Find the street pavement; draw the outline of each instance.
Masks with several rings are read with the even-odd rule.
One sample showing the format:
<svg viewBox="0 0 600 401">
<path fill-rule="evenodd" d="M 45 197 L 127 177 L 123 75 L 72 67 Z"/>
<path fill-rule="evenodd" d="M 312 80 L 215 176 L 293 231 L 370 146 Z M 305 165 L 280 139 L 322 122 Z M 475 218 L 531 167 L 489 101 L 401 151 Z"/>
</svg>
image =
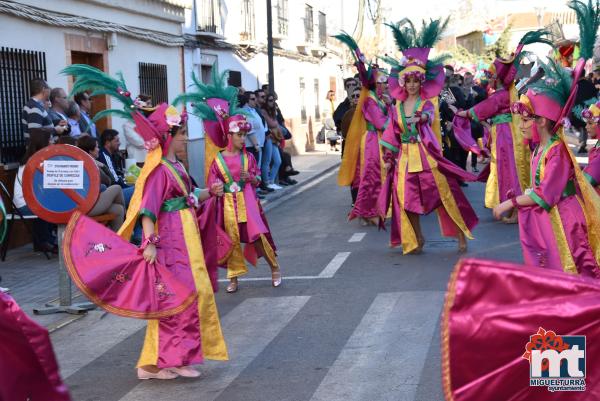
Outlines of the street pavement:
<svg viewBox="0 0 600 401">
<path fill-rule="evenodd" d="M 424 254 L 403 256 L 400 249 L 389 249 L 389 233 L 346 220 L 351 201 L 348 189 L 337 187 L 335 170 L 329 170 L 304 187 L 274 201 L 266 202 L 267 214 L 277 247 L 284 279 L 281 288 L 271 288 L 269 267 L 261 261 L 240 284 L 238 294 L 226 294 L 224 281 L 216 298 L 230 355 L 229 362 L 208 361 L 199 367 L 202 375 L 199 379 L 179 379 L 168 381 L 138 381 L 134 368 L 144 336 L 144 322 L 111 315 L 99 310 L 89 312 L 87 316 L 55 331 L 51 335 L 63 376 L 75 401 L 140 401 L 144 400 L 203 401 L 338 401 L 442 401 L 439 321 L 449 274 L 459 258 L 456 240 L 441 237 L 435 213 L 422 219 L 426 242 Z M 477 257 L 521 262 L 518 227 L 495 222 L 483 205 L 483 184 L 475 183 L 464 189 L 481 219 L 465 257 Z"/>
</svg>

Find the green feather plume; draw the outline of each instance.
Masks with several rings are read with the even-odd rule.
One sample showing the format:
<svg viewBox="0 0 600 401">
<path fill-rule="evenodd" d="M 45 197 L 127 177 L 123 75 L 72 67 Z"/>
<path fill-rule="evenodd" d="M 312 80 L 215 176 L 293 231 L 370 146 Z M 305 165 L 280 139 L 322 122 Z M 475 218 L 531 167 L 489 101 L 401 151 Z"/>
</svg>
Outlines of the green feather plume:
<svg viewBox="0 0 600 401">
<path fill-rule="evenodd" d="M 215 121 L 217 118 L 213 110 L 209 105 L 205 103 L 208 98 L 219 98 L 227 101 L 229 105 L 229 115 L 242 114 L 246 114 L 244 110 L 238 108 L 238 103 L 237 99 L 238 91 L 235 87 L 227 85 L 228 70 L 219 73 L 217 63 L 212 65 L 211 84 L 205 84 L 199 80 L 195 73 L 192 74 L 192 78 L 193 84 L 190 85 L 191 90 L 176 97 L 172 104 L 176 105 L 182 103 L 192 103 L 193 114 L 205 119 Z"/>
<path fill-rule="evenodd" d="M 527 32 L 521 39 L 518 44 L 526 45 L 536 43 L 544 43 L 552 46 L 553 44 L 549 38 L 551 34 L 548 30 L 542 29 L 531 31 Z"/>
<path fill-rule="evenodd" d="M 123 109 L 111 109 L 102 111 L 95 116 L 94 121 L 111 114 L 117 114 L 121 117 L 132 119 L 131 114 L 134 104 L 132 98 L 123 94 L 127 91 L 126 84 L 121 73 L 117 74 L 118 78 L 115 78 L 94 67 L 83 64 L 74 64 L 63 69 L 61 73 L 65 75 L 70 75 L 74 77 L 74 84 L 70 95 L 90 91 L 92 96 L 103 95 L 108 95 L 120 101 L 123 105 Z"/>
<path fill-rule="evenodd" d="M 594 2 L 592 0 L 588 0 L 587 5 L 585 2 L 578 0 L 572 0 L 568 2 L 568 7 L 574 11 L 576 15 L 580 33 L 580 56 L 587 60 L 593 57 L 593 51 L 597 36 L 598 29 L 600 26 L 600 1 L 598 0 Z"/>
<path fill-rule="evenodd" d="M 356 61 L 357 59 L 355 52 L 358 50 L 358 45 L 354 39 L 347 33 L 343 31 L 342 32 L 336 35 L 332 36 L 334 38 L 338 40 L 344 44 L 350 49 L 353 56 Z"/>
<path fill-rule="evenodd" d="M 530 84 L 528 88 L 542 93 L 558 102 L 559 104 L 564 105 L 566 102 L 570 94 L 572 83 L 571 71 L 564 68 L 551 58 L 550 57 L 546 63 L 540 63 L 544 71 L 544 75 L 541 79 Z"/>
<path fill-rule="evenodd" d="M 443 19 L 430 20 L 428 23 L 423 19 L 421 28 L 418 32 L 410 19 L 406 18 L 395 24 L 386 24 L 392 31 L 397 47 L 401 51 L 411 48 L 432 48 L 441 38 L 443 33 L 447 27 L 449 22 L 449 18 Z"/>
</svg>

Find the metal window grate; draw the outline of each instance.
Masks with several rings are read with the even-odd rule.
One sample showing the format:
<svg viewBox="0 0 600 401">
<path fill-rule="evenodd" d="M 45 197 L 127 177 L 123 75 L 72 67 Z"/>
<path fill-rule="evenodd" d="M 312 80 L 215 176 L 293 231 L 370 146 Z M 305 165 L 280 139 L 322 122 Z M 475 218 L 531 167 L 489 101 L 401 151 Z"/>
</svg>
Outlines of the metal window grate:
<svg viewBox="0 0 600 401">
<path fill-rule="evenodd" d="M 219 0 L 204 0 L 204 1 L 195 1 L 197 21 L 197 27 L 198 31 L 215 33 L 216 34 L 221 34 Z"/>
<path fill-rule="evenodd" d="M 241 34 L 241 40 L 253 40 L 255 37 L 255 25 L 254 0 L 243 0 L 241 9 L 242 15 L 243 26 Z"/>
<path fill-rule="evenodd" d="M 288 36 L 288 0 L 278 0 L 277 5 L 277 13 L 278 29 L 278 33 L 281 35 Z"/>
<path fill-rule="evenodd" d="M 327 43 L 327 39 L 326 18 L 326 14 L 321 12 L 319 12 L 319 43 L 320 45 L 325 47 Z"/>
<path fill-rule="evenodd" d="M 24 153 L 26 144 L 21 126 L 20 115 L 23 107 L 29 99 L 29 82 L 34 78 L 40 78 L 47 79 L 45 53 L 4 47 L 0 47 L 0 161 L 4 164 L 18 162 Z"/>
<path fill-rule="evenodd" d="M 304 78 L 300 76 L 299 81 L 300 94 L 301 106 L 301 123 L 305 124 L 306 122 L 307 124 L 307 113 L 305 101 L 305 85 Z"/>
<path fill-rule="evenodd" d="M 309 43 L 313 41 L 313 8 L 309 5 L 305 5 L 305 17 L 304 21 L 305 29 L 305 40 L 308 44 Z"/>
<path fill-rule="evenodd" d="M 147 63 L 139 62 L 139 73 L 140 93 L 141 93 L 151 96 L 153 104 L 159 104 L 164 102 L 168 102 L 167 70 L 167 65 Z"/>
</svg>

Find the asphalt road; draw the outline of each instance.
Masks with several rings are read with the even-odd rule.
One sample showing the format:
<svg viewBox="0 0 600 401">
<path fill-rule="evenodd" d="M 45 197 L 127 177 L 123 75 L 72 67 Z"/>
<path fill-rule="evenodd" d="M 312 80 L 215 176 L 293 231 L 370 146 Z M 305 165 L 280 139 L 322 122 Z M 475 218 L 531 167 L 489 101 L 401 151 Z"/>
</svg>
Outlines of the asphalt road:
<svg viewBox="0 0 600 401">
<path fill-rule="evenodd" d="M 284 279 L 282 288 L 271 288 L 268 266 L 263 262 L 247 276 L 254 280 L 241 282 L 239 293 L 225 294 L 223 282 L 217 298 L 222 323 L 231 358 L 228 362 L 209 361 L 200 367 L 202 378 L 165 381 L 138 381 L 134 368 L 143 341 L 144 321 L 120 318 L 97 311 L 51 335 L 63 375 L 76 401 L 192 400 L 247 401 L 352 401 L 444 400 L 441 389 L 439 321 L 449 274 L 459 257 L 455 240 L 441 238 L 435 214 L 422 219 L 426 242 L 424 254 L 403 256 L 400 249 L 389 249 L 389 233 L 345 220 L 351 203 L 348 190 L 335 185 L 335 174 L 268 211 L 268 216 L 277 246 Z M 493 222 L 490 211 L 483 209 L 483 185 L 475 183 L 466 188 L 467 195 L 481 218 L 466 256 L 521 261 L 517 227 Z"/>
</svg>

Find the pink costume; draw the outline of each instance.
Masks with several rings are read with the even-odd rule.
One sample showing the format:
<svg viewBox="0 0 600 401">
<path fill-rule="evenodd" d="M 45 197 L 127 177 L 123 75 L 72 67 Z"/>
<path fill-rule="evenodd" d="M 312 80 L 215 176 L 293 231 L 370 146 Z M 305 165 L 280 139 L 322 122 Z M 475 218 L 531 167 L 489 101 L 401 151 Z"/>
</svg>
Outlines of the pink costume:
<svg viewBox="0 0 600 401">
<path fill-rule="evenodd" d="M 216 223 L 217 231 L 217 246 L 221 248 L 225 241 L 228 245 L 225 251 L 218 250 L 217 266 L 226 266 L 228 278 L 238 277 L 248 272 L 244 259 L 255 265 L 260 256 L 267 258 L 272 266 L 277 266 L 275 248 L 266 219 L 255 193 L 255 186 L 260 178 L 260 172 L 254 157 L 244 149 L 240 153 L 234 154 L 231 136 L 250 131 L 251 127 L 241 110 L 237 108 L 237 89 L 226 84 L 227 71 L 219 73 L 216 64 L 213 68 L 212 82 L 208 84 L 202 83 L 193 75 L 194 90 L 179 97 L 176 101 L 190 102 L 196 114 L 202 117 L 207 138 L 205 152 L 206 162 L 209 166 L 206 175 L 207 187 L 217 183 L 223 183 L 224 193 L 222 197 L 212 200 L 210 207 L 204 209 L 200 217 L 201 223 L 209 219 Z M 249 182 L 241 179 L 242 170 L 249 174 Z M 259 240 L 265 253 L 256 245 Z M 247 244 L 242 252 L 242 242 Z M 229 155 L 223 153 L 224 147 Z M 213 260 L 212 254 L 209 260 Z"/>
<path fill-rule="evenodd" d="M 275 246 L 272 239 L 267 221 L 256 195 L 255 186 L 248 182 L 241 181 L 240 175 L 243 170 L 247 171 L 251 177 L 250 181 L 260 176 L 260 171 L 252 154 L 243 151 L 239 154 L 229 156 L 219 153 L 212 164 L 208 176 L 208 185 L 218 182 L 224 182 L 224 196 L 217 199 L 217 225 L 227 232 L 233 243 L 232 251 L 219 263 L 226 266 L 228 278 L 236 277 L 246 274 L 248 270 L 244 258 L 255 266 L 257 257 L 263 256 L 268 258 L 276 264 Z M 254 245 L 255 241 L 261 241 L 267 255 L 262 255 Z M 241 249 L 241 243 L 247 243 L 243 253 Z"/>
<path fill-rule="evenodd" d="M 597 141 L 593 148 L 589 150 L 588 155 L 588 164 L 583 171 L 586 177 L 591 184 L 595 187 L 597 192 L 600 194 L 600 141 Z"/>
<path fill-rule="evenodd" d="M 367 219 L 378 216 L 377 202 L 385 173 L 383 166 L 383 161 L 379 143 L 382 133 L 386 128 L 391 120 L 388 114 L 390 109 L 377 95 L 374 90 L 370 90 L 368 96 L 362 104 L 362 112 L 366 121 L 367 132 L 363 138 L 364 143 L 361 147 L 361 158 L 362 174 L 360 174 L 359 188 L 357 198 L 354 207 L 350 213 L 349 220 L 359 217 Z"/>
<path fill-rule="evenodd" d="M 442 157 L 440 142 L 432 129 L 436 116 L 434 104 L 430 99 L 438 96 L 444 84 L 443 65 L 429 63 L 429 52 L 447 25 L 447 21 L 435 20 L 424 26 L 418 35 L 411 22 L 405 29 L 398 26 L 392 26 L 397 43 L 414 43 L 419 47 L 401 48 L 404 57 L 401 62 L 392 59 L 386 60 L 394 66 L 389 78 L 390 92 L 397 100 L 396 107 L 392 109 L 392 123 L 388 125 L 379 143 L 385 148 L 384 160 L 394 166 L 389 172 L 379 198 L 379 214 L 382 221 L 386 217 L 391 200 L 392 215 L 391 234 L 391 246 L 402 245 L 403 253 L 411 252 L 419 246 L 415 232 L 406 212 L 422 215 L 438 211 L 442 234 L 446 236 L 459 236 L 457 229 L 471 239 L 471 231 L 478 222 L 477 216 L 459 187 L 458 179 L 474 181 L 476 177 L 457 167 Z M 419 97 L 412 110 L 405 112 L 404 105 L 408 95 L 404 82 L 411 77 L 421 82 Z M 419 123 L 409 123 L 408 119 L 414 117 L 420 118 Z"/>
<path fill-rule="evenodd" d="M 23 400 L 40 401 L 71 401 L 67 387 L 62 383 L 49 335 L 47 330 L 29 318 L 9 295 L 0 292 L 0 400 L 7 401 L 19 401 Z"/>
<path fill-rule="evenodd" d="M 445 399 L 449 401 L 472 401 L 495 400 L 501 401 L 600 400 L 600 371 L 592 361 L 600 359 L 600 348 L 595 340 L 600 337 L 600 325 L 597 320 L 600 315 L 600 285 L 597 281 L 568 275 L 555 271 L 497 261 L 463 259 L 456 266 L 449 282 L 441 326 L 442 381 Z M 549 391 L 548 386 L 530 386 L 530 377 L 533 365 L 531 355 L 534 350 L 556 349 L 560 344 L 573 343 L 562 336 L 586 336 L 585 360 L 579 359 L 577 367 L 585 370 L 585 391 Z M 543 375 L 548 376 L 548 364 L 541 364 Z"/>
<path fill-rule="evenodd" d="M 170 146 L 173 131 L 185 123 L 185 115 L 180 115 L 174 107 L 164 104 L 157 106 L 148 117 L 141 113 L 124 88 L 125 83 L 88 66 L 72 65 L 64 71 L 74 76 L 77 83 L 75 90 L 98 89 L 98 82 L 102 82 L 104 93 L 110 94 L 124 104 L 125 110 L 135 122 L 135 129 L 144 139 L 149 150 L 128 209 L 127 217 L 118 235 L 79 213 L 73 215 L 66 230 L 64 245 L 65 262 L 75 283 L 91 300 L 108 311 L 119 315 L 147 319 L 148 324 L 143 348 L 137 367 L 152 365 L 162 368 L 186 366 L 203 362 L 204 358 L 226 361 L 228 356 L 220 325 L 214 294 L 216 286 L 216 272 L 209 272 L 204 257 L 196 210 L 198 206 L 199 189 L 193 187 L 189 176 L 181 163 L 169 161 L 163 158 Z M 146 239 L 139 250 L 124 239 L 130 238 L 135 224 L 144 215 L 156 224 L 156 263 L 146 263 L 141 254 L 150 239 Z"/>
<path fill-rule="evenodd" d="M 570 83 L 571 90 L 563 83 L 559 86 L 555 83 L 564 78 L 560 66 L 551 61 L 543 66 L 546 78 L 532 84 L 525 95 L 513 107 L 513 111 L 528 119 L 535 115 L 557 122 L 554 127 L 554 134 L 545 145 L 539 144 L 533 152 L 530 168 L 532 188 L 524 192 L 536 203 L 532 206 L 519 206 L 519 227 L 524 259 L 527 264 L 561 270 L 570 273 L 600 278 L 600 200 L 590 184 L 586 179 L 564 141 L 561 124 L 564 116 L 570 112 L 575 98 L 577 87 L 575 83 Z M 581 58 L 573 74 L 573 82 L 577 81 L 583 70 L 584 62 Z M 533 136 L 537 136 L 535 121 L 533 127 Z M 564 92 L 557 91 L 557 87 Z"/>
<path fill-rule="evenodd" d="M 391 195 L 392 209 L 391 246 L 403 245 L 403 253 L 410 252 L 415 244 L 409 239 L 415 235 L 405 213 L 409 212 L 421 215 L 428 214 L 435 210 L 438 212 L 442 233 L 446 236 L 457 236 L 456 226 L 471 239 L 471 231 L 478 222 L 477 216 L 459 186 L 458 179 L 474 181 L 475 177 L 443 158 L 439 145 L 430 125 L 434 114 L 433 105 L 429 100 L 417 102 L 417 109 L 429 118 L 423 123 L 418 123 L 416 127 L 403 125 L 406 118 L 397 118 L 398 112 L 394 109 L 393 122 L 383 134 L 381 142 L 385 149 L 384 160 L 394 165 L 379 198 L 379 210 L 381 218 L 385 217 Z M 398 108 L 404 107 L 400 102 Z"/>
</svg>

